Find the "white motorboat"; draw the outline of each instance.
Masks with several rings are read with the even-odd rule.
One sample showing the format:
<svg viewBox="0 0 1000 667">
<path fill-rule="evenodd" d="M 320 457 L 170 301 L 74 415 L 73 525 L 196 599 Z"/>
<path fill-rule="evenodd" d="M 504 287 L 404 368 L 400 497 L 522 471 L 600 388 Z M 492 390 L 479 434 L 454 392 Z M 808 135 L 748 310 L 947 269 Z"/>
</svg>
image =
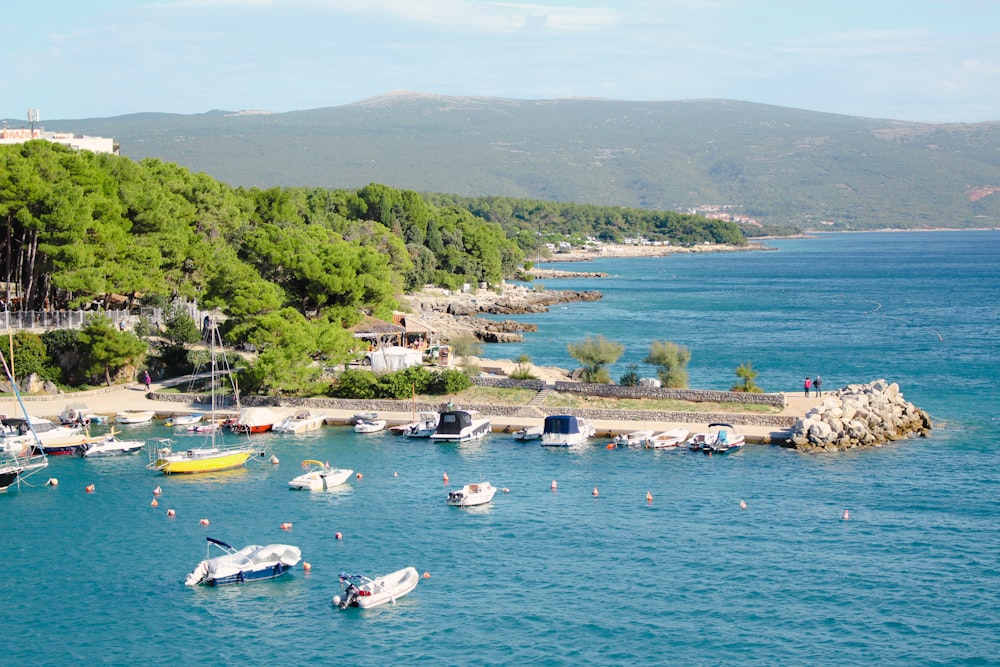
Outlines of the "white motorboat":
<svg viewBox="0 0 1000 667">
<path fill-rule="evenodd" d="M 109 418 L 105 415 L 100 415 L 93 412 L 84 404 L 74 404 L 66 407 L 58 416 L 61 424 L 69 426 L 76 426 L 94 424 L 106 424 Z"/>
<path fill-rule="evenodd" d="M 679 426 L 678 428 L 656 433 L 648 437 L 645 442 L 645 447 L 655 449 L 677 448 L 685 442 L 689 435 L 689 430 Z"/>
<path fill-rule="evenodd" d="M 536 425 L 534 426 L 526 426 L 512 433 L 512 437 L 516 440 L 527 441 L 536 440 L 541 438 L 543 433 L 544 427 L 541 425 Z"/>
<path fill-rule="evenodd" d="M 252 434 L 263 433 L 272 430 L 273 426 L 282 420 L 280 414 L 267 407 L 247 407 L 241 409 L 235 422 L 232 426 L 232 430 L 236 432 Z"/>
<path fill-rule="evenodd" d="M 488 482 L 483 482 L 476 484 L 468 484 L 464 486 L 459 490 L 448 492 L 447 503 L 448 505 L 460 507 L 468 507 L 486 504 L 490 502 L 494 496 L 497 489 Z"/>
<path fill-rule="evenodd" d="M 179 414 L 170 416 L 165 422 L 165 426 L 169 427 L 176 426 L 189 426 L 200 423 L 204 417 L 204 413 L 200 412 L 194 412 L 196 413 Z"/>
<path fill-rule="evenodd" d="M 56 424 L 50 420 L 28 414 L 27 418 L 2 418 L 2 426 L 4 446 L 5 451 L 20 452 L 26 443 L 31 446 L 35 454 L 56 455 L 76 455 L 81 454 L 86 445 L 87 435 L 82 425 L 73 426 Z"/>
<path fill-rule="evenodd" d="M 331 468 L 329 464 L 314 460 L 304 460 L 301 465 L 306 471 L 290 481 L 289 485 L 290 489 L 320 491 L 344 484 L 354 472 L 350 469 Z"/>
<path fill-rule="evenodd" d="M 297 547 L 284 544 L 273 544 L 264 546 L 250 545 L 238 550 L 221 541 L 207 537 L 209 551 L 213 544 L 225 551 L 224 555 L 202 560 L 186 578 L 185 584 L 189 586 L 202 585 L 212 586 L 247 583 L 253 581 L 276 578 L 286 572 L 301 560 L 301 550 Z"/>
<path fill-rule="evenodd" d="M 361 421 L 371 421 L 375 420 L 379 417 L 377 412 L 363 412 L 354 414 L 349 421 L 350 425 L 354 425 Z"/>
<path fill-rule="evenodd" d="M 86 449 L 83 450 L 83 456 L 88 458 L 136 454 L 141 450 L 145 443 L 140 440 L 124 441 L 117 438 L 113 432 L 99 438 L 88 441 Z"/>
<path fill-rule="evenodd" d="M 611 444 L 618 447 L 642 447 L 646 446 L 646 440 L 654 435 L 654 431 L 650 429 L 645 429 L 617 435 L 612 439 Z"/>
<path fill-rule="evenodd" d="M 707 455 L 720 454 L 729 454 L 740 450 L 745 442 L 745 436 L 728 423 L 714 423 L 709 425 L 709 431 L 694 434 L 687 442 L 689 449 L 693 451 L 701 451 Z"/>
<path fill-rule="evenodd" d="M 153 420 L 155 416 L 155 411 L 149 410 L 127 410 L 119 412 L 115 415 L 115 422 L 119 424 L 136 424 L 147 423 Z"/>
<path fill-rule="evenodd" d="M 306 409 L 300 409 L 290 416 L 278 423 L 274 425 L 273 430 L 280 433 L 299 433 L 319 429 L 324 423 L 327 415 L 314 413 Z"/>
<path fill-rule="evenodd" d="M 439 413 L 435 412 L 420 412 L 416 421 L 409 424 L 403 434 L 405 436 L 411 438 L 429 438 L 436 432 L 440 417 Z"/>
<path fill-rule="evenodd" d="M 354 426 L 355 433 L 374 433 L 385 429 L 387 423 L 385 419 L 364 419 L 356 422 Z"/>
<path fill-rule="evenodd" d="M 596 433 L 594 427 L 583 418 L 571 415 L 554 415 L 545 417 L 541 445 L 555 447 L 568 447 L 584 443 Z"/>
<path fill-rule="evenodd" d="M 396 600 L 412 591 L 419 581 L 419 575 L 414 567 L 408 567 L 386 575 L 378 576 L 373 579 L 361 574 L 353 574 L 341 573 L 338 578 L 344 590 L 343 595 L 335 595 L 332 600 L 333 604 L 343 609 L 352 606 L 363 608 L 370 608 L 389 602 L 395 604 Z"/>
<path fill-rule="evenodd" d="M 466 442 L 482 438 L 491 432 L 491 420 L 477 411 L 469 410 L 452 410 L 441 413 L 438 425 L 435 431 L 430 437 L 432 441 L 443 442 Z"/>
</svg>

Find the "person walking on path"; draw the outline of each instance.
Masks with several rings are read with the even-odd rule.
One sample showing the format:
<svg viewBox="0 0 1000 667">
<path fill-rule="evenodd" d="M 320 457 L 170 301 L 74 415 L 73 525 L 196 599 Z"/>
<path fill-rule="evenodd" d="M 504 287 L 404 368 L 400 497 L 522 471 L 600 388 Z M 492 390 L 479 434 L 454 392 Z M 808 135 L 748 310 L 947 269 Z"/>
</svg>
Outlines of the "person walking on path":
<svg viewBox="0 0 1000 667">
<path fill-rule="evenodd" d="M 818 374 L 814 379 L 813 384 L 815 392 L 815 395 L 820 397 L 822 396 L 821 387 L 821 378 Z"/>
<path fill-rule="evenodd" d="M 810 391 L 812 384 L 811 378 L 807 377 L 804 382 L 805 397 L 810 397 Z"/>
<path fill-rule="evenodd" d="M 147 369 L 147 371 L 144 371 L 144 377 L 143 379 L 147 393 L 150 389 L 151 379 Z"/>
</svg>

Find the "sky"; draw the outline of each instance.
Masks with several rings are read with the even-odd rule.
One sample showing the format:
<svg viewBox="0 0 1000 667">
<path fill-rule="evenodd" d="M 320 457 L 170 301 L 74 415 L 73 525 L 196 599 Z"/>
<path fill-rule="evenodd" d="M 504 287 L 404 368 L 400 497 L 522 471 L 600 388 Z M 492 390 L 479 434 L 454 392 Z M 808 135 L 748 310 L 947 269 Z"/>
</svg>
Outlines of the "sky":
<svg viewBox="0 0 1000 667">
<path fill-rule="evenodd" d="M 441 0 L 41 0 L 7 4 L 0 17 L 0 117 L 26 122 L 28 108 L 39 109 L 40 120 L 109 117 L 141 112 L 193 114 L 214 110 L 283 112 L 344 105 L 397 91 L 523 99 L 588 98 L 655 101 L 712 98 L 739 100 L 845 115 L 929 122 L 1000 121 L 1000 0 L 537 0 L 533 1 Z"/>
</svg>

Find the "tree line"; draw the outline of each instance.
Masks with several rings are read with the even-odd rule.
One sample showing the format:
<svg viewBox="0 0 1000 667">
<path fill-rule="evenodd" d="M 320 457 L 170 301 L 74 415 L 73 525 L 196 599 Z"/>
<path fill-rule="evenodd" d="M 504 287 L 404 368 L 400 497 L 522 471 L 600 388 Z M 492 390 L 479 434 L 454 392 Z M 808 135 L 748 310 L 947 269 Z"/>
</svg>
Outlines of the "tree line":
<svg viewBox="0 0 1000 667">
<path fill-rule="evenodd" d="M 746 242 L 736 225 L 679 214 L 493 198 L 478 200 L 425 195 L 373 183 L 357 190 L 306 188 L 236 188 L 174 164 L 80 151 L 42 140 L 0 147 L 0 270 L 3 276 L 0 298 L 10 310 L 103 309 L 112 298 L 125 298 L 131 305 L 168 306 L 177 299 L 197 299 L 203 307 L 225 313 L 224 334 L 230 343 L 250 343 L 260 352 L 248 373 L 250 385 L 261 391 L 290 391 L 316 378 L 320 357 L 335 365 L 352 357 L 357 343 L 347 330 L 367 314 L 389 321 L 400 294 L 434 284 L 456 289 L 465 283 L 496 285 L 516 272 L 547 238 L 594 234 L 614 240 L 623 233 L 660 234 L 676 243 L 710 242 L 742 244 Z M 96 328 L 88 334 L 107 339 L 108 349 L 134 350 L 132 341 L 114 340 L 121 333 Z M 106 363 L 100 375 L 113 375 Z M 97 374 L 101 362 L 87 369 Z"/>
</svg>

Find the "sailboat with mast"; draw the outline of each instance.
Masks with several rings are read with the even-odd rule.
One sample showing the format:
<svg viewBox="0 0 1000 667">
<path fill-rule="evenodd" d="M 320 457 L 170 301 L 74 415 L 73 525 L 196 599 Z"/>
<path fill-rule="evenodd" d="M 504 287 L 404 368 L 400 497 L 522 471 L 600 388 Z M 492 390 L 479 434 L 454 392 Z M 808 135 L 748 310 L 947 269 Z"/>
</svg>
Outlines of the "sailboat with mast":
<svg viewBox="0 0 1000 667">
<path fill-rule="evenodd" d="M 242 467 L 252 457 L 266 454 L 266 445 L 256 446 L 251 443 L 248 433 L 234 435 L 240 442 L 225 444 L 223 429 L 211 428 L 205 435 L 205 439 L 201 446 L 175 451 L 173 438 L 159 439 L 150 450 L 150 460 L 147 469 L 166 474 L 192 474 L 217 472 Z M 211 397 L 210 424 L 217 424 L 216 414 L 221 402 L 219 376 L 224 375 L 232 384 L 237 410 L 239 409 L 238 394 L 232 372 L 223 353 L 221 368 L 218 361 L 221 338 L 217 327 L 213 325 L 211 329 L 211 368 L 210 391 Z"/>
<path fill-rule="evenodd" d="M 0 447 L 0 491 L 5 491 L 13 485 L 20 486 L 21 482 L 31 475 L 48 466 L 48 460 L 32 427 L 11 370 L 1 351 L 0 356 L 6 378 L 10 383 L 13 392 L 26 422 L 26 433 L 18 434 L 3 432 Z"/>
</svg>

